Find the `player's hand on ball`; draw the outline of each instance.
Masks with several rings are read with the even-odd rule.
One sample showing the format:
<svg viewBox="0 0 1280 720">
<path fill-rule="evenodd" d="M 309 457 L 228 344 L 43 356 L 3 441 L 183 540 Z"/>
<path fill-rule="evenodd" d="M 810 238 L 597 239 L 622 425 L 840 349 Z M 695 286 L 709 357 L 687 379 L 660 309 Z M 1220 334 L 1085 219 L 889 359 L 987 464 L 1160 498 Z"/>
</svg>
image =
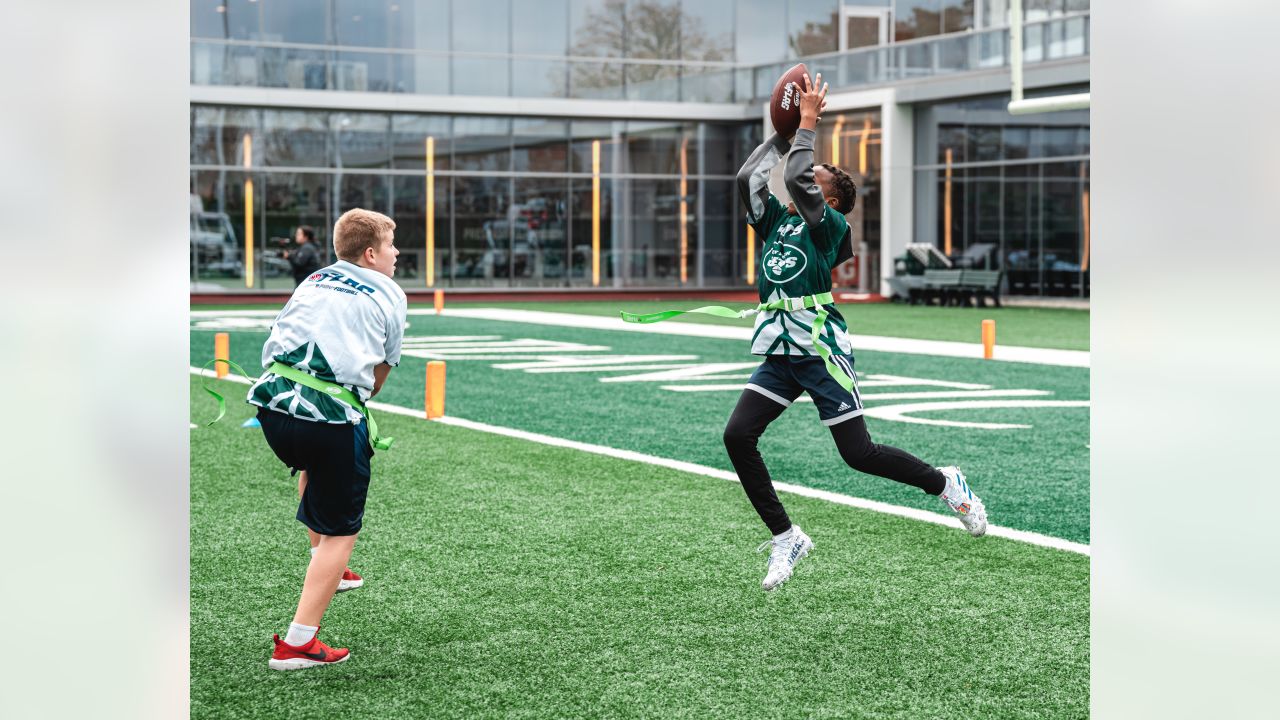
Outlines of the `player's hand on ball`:
<svg viewBox="0 0 1280 720">
<path fill-rule="evenodd" d="M 822 73 L 818 73 L 811 83 L 808 73 L 804 75 L 800 93 L 799 104 L 801 119 L 801 127 L 812 129 L 820 119 L 821 114 L 825 110 L 828 85 L 822 81 Z"/>
</svg>

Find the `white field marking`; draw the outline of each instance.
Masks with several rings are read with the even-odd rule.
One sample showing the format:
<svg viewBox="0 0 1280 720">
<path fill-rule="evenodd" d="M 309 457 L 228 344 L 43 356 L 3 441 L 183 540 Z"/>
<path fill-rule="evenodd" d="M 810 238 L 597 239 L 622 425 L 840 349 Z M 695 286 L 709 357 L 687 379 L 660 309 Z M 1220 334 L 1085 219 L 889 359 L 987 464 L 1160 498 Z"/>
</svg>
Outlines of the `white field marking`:
<svg viewBox="0 0 1280 720">
<path fill-rule="evenodd" d="M 951 398 L 1030 397 L 1052 395 L 1050 391 L 1026 389 L 1010 389 L 1006 390 L 953 391 L 892 392 L 888 393 L 864 393 L 859 396 L 863 400 L 917 400 Z M 742 384 L 713 384 L 709 385 L 663 385 L 661 389 L 679 392 L 706 392 L 742 390 L 746 387 Z M 803 393 L 795 402 L 812 402 L 811 397 Z"/>
<path fill-rule="evenodd" d="M 571 370 L 592 368 L 607 369 L 622 369 L 609 367 L 617 365 L 631 365 L 637 363 L 671 363 L 677 361 L 697 360 L 698 355 L 610 355 L 608 356 L 590 356 L 582 357 L 564 356 L 540 358 L 529 361 L 497 364 L 493 368 L 508 370 L 522 370 L 526 372 L 552 372 L 567 369 Z M 664 365 L 659 367 L 684 367 L 689 363 L 682 363 L 678 365 Z"/>
<path fill-rule="evenodd" d="M 604 346 L 555 347 L 538 345 L 534 346 L 524 346 L 514 345 L 510 347 L 471 348 L 435 348 L 405 347 L 402 353 L 417 357 L 427 357 L 443 359 L 453 358 L 469 360 L 468 356 L 482 355 L 487 356 L 494 353 L 501 353 L 525 355 L 544 353 L 606 351 L 611 348 Z"/>
<path fill-rule="evenodd" d="M 618 318 L 527 310 L 514 310 L 494 308 L 446 308 L 442 314 L 449 316 L 544 325 L 750 341 L 754 328 L 694 323 L 669 323 L 643 324 L 627 323 Z M 854 348 L 871 351 L 980 359 L 982 355 L 982 344 L 850 334 L 849 338 Z M 1090 366 L 1090 354 L 1086 351 L 1065 350 L 997 345 L 994 361 L 1013 362 L 1086 368 Z M 189 315 L 193 318 L 275 317 L 279 310 L 192 310 Z M 418 316 L 435 316 L 434 309 L 410 309 L 407 314 Z"/>
<path fill-rule="evenodd" d="M 197 321 L 192 325 L 192 329 L 209 330 L 262 330 L 269 329 L 274 321 L 276 313 L 272 313 L 271 318 L 252 318 L 230 317 Z"/>
<path fill-rule="evenodd" d="M 577 365 L 528 369 L 522 371 L 531 374 L 566 373 L 593 372 L 609 372 L 651 370 L 665 369 L 683 367 L 683 365 L 675 364 L 637 364 L 633 365 L 607 365 L 603 366 L 587 365 Z"/>
<path fill-rule="evenodd" d="M 404 343 L 422 349 L 433 349 L 438 348 L 443 351 L 466 350 L 505 350 L 513 348 L 541 348 L 556 352 L 575 349 L 580 349 L 593 351 L 597 348 L 610 349 L 606 346 L 595 346 L 572 342 L 558 341 L 529 338 L 519 338 L 503 340 L 449 343 L 436 343 L 429 340 L 423 341 L 413 338 L 406 338 Z"/>
<path fill-rule="evenodd" d="M 739 482 L 736 473 L 687 462 L 581 442 L 510 428 L 496 426 L 449 416 L 427 421 L 422 410 L 373 401 L 368 404 L 372 409 L 414 418 L 428 422 L 435 422 L 557 447 L 573 449 L 594 454 L 653 465 L 704 476 Z M 936 513 L 792 484 L 774 482 L 774 488 L 779 491 L 843 505 L 955 528 L 963 528 L 957 518 Z M 1030 544 L 1089 556 L 1092 552 L 1089 545 L 1028 531 L 989 525 L 987 535 L 1014 540 Z M 213 372 L 190 366 L 190 374 L 214 378 Z M 229 374 L 224 380 L 250 385 L 252 381 Z"/>
<path fill-rule="evenodd" d="M 194 423 L 190 423 L 190 429 L 196 429 L 198 426 Z"/>
<path fill-rule="evenodd" d="M 973 409 L 1031 408 L 1046 407 L 1090 407 L 1090 401 L 1022 400 L 976 400 L 966 401 L 902 404 L 869 408 L 865 411 L 864 416 L 894 421 L 928 425 L 982 429 L 1029 429 L 1030 425 L 951 421 L 910 417 L 910 413 Z"/>
<path fill-rule="evenodd" d="M 865 376 L 865 383 L 860 373 L 859 387 L 910 386 L 931 386 L 971 390 L 980 390 L 991 389 L 992 385 L 959 382 L 881 374 L 871 374 Z"/>
<path fill-rule="evenodd" d="M 752 369 L 758 366 L 760 362 L 738 362 L 736 363 L 704 363 L 683 368 L 666 370 L 641 374 L 601 378 L 600 382 L 608 383 L 645 382 L 663 382 L 681 380 L 696 380 L 719 374 L 746 369 Z"/>
<path fill-rule="evenodd" d="M 404 343 L 422 343 L 437 344 L 446 343 L 450 344 L 455 343 L 468 343 L 484 341 L 494 341 L 501 340 L 503 336 L 495 335 L 488 335 L 486 336 L 406 336 L 402 339 Z"/>
<path fill-rule="evenodd" d="M 619 318 L 539 311 L 492 308 L 446 308 L 442 314 L 447 316 L 553 326 L 750 341 L 754 328 L 694 323 L 664 323 L 646 324 L 626 323 Z M 978 342 L 970 343 L 863 335 L 848 335 L 852 345 L 856 350 L 978 359 L 982 359 L 982 345 Z M 1065 350 L 997 345 L 994 361 L 1089 368 L 1089 353 L 1085 351 Z M 434 310 L 410 309 L 409 315 L 435 315 Z"/>
</svg>

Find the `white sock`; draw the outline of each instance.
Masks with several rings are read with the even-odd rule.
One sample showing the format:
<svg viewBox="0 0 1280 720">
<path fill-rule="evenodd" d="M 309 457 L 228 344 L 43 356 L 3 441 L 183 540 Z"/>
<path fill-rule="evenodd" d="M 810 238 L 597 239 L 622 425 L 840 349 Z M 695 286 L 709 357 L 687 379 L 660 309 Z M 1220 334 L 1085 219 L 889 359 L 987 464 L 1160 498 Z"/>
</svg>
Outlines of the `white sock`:
<svg viewBox="0 0 1280 720">
<path fill-rule="evenodd" d="M 780 534 L 773 535 L 773 540 L 778 541 L 784 540 L 790 537 L 793 533 L 795 527 L 793 524 L 789 529 Z"/>
<path fill-rule="evenodd" d="M 312 546 L 314 547 L 310 547 L 310 553 L 311 557 L 314 557 L 318 549 L 318 547 Z"/>
<path fill-rule="evenodd" d="M 318 631 L 318 626 L 308 626 L 296 623 L 291 623 L 287 632 L 284 642 L 295 647 L 303 645 L 311 641 L 315 636 Z"/>
</svg>

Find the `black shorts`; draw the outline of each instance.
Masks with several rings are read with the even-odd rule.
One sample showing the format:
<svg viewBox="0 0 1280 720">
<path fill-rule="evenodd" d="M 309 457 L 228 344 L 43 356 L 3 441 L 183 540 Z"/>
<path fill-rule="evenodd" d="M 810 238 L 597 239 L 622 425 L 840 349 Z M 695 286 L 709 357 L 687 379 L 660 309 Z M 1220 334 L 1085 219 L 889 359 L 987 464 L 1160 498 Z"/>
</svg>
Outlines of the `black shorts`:
<svg viewBox="0 0 1280 720">
<path fill-rule="evenodd" d="M 858 389 L 851 356 L 833 355 L 832 360 L 843 373 L 853 379 L 852 391 L 846 391 L 832 376 L 822 358 L 818 356 L 799 357 L 770 355 L 755 371 L 745 387 L 787 407 L 803 392 L 808 392 L 817 407 L 822 424 L 831 426 L 863 414 L 864 410 Z"/>
<path fill-rule="evenodd" d="M 297 519 L 319 535 L 348 536 L 358 533 L 361 528 L 370 477 L 370 459 L 374 454 L 369 442 L 366 421 L 357 425 L 325 423 L 302 420 L 281 412 L 259 408 L 257 416 L 267 442 L 279 459 L 295 471 L 306 470 L 308 481 L 297 511 Z"/>
</svg>

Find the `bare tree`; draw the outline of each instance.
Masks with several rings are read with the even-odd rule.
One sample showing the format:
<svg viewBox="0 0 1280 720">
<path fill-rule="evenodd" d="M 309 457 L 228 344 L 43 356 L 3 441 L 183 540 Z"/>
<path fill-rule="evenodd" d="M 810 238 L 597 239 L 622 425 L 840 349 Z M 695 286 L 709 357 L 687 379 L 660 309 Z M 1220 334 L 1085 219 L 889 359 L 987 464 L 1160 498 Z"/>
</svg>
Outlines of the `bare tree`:
<svg viewBox="0 0 1280 720">
<path fill-rule="evenodd" d="M 732 39 L 708 37 L 701 18 L 684 14 L 677 0 L 641 0 L 628 3 L 624 0 L 605 0 L 603 5 L 589 14 L 571 49 L 573 55 L 607 58 L 624 56 L 628 58 L 678 60 L 683 58 L 711 61 L 729 60 L 732 55 Z M 579 64 L 575 69 L 572 82 L 575 89 L 599 89 L 616 88 L 622 85 L 622 64 L 602 62 L 594 65 Z M 675 65 L 642 65 L 627 65 L 626 83 L 642 83 L 677 77 L 680 69 Z"/>
</svg>

